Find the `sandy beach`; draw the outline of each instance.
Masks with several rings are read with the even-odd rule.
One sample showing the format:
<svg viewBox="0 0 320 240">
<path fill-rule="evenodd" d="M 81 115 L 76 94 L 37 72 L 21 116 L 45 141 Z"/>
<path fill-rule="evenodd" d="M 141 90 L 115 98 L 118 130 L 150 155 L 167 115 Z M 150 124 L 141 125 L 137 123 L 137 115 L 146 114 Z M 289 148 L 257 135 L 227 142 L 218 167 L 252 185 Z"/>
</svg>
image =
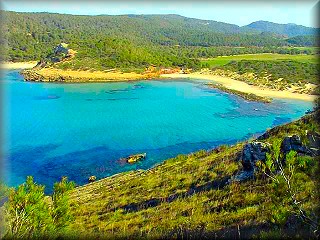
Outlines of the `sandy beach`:
<svg viewBox="0 0 320 240">
<path fill-rule="evenodd" d="M 256 95 L 264 97 L 279 98 L 294 99 L 308 101 L 313 101 L 318 97 L 315 95 L 301 94 L 288 91 L 279 91 L 270 89 L 262 88 L 256 86 L 250 85 L 244 82 L 232 79 L 233 78 L 224 77 L 215 75 L 195 73 L 185 74 L 180 74 L 162 74 L 160 78 L 181 78 L 202 79 L 211 80 L 214 82 L 221 84 L 227 88 L 239 91 L 246 93 L 252 93 Z"/>
<path fill-rule="evenodd" d="M 155 74 L 140 74 L 132 72 L 130 73 L 97 71 L 92 72 L 88 71 L 70 70 L 65 70 L 54 68 L 45 68 L 31 72 L 33 72 L 43 81 L 55 81 L 62 78 L 64 82 L 97 82 L 120 81 L 132 81 L 136 80 L 149 79 L 157 77 Z M 176 73 L 168 74 L 161 74 L 159 78 L 166 79 L 184 78 L 212 80 L 213 82 L 221 84 L 226 88 L 246 93 L 251 93 L 262 97 L 277 98 L 294 99 L 308 101 L 313 101 L 318 97 L 315 95 L 303 94 L 292 92 L 288 90 L 279 91 L 247 84 L 247 83 L 230 78 L 211 74 L 202 74 L 195 72 L 197 73 L 183 74 Z M 5 62 L 1 64 L 1 69 L 29 69 L 35 66 L 38 63 L 35 61 L 28 62 Z M 38 81 L 37 79 L 33 79 L 34 81 Z"/>
<path fill-rule="evenodd" d="M 0 68 L 3 69 L 29 69 L 34 67 L 35 65 L 36 67 L 37 61 L 30 61 L 28 62 L 4 62 L 0 64 Z"/>
<path fill-rule="evenodd" d="M 25 71 L 24 76 L 27 81 L 52 81 L 75 82 L 99 82 L 122 81 L 131 81 L 145 79 L 149 79 L 155 77 L 155 74 L 141 74 L 133 72 L 125 73 L 117 71 L 108 72 L 104 71 L 94 71 L 72 70 L 65 70 L 54 68 L 44 68 L 37 70 Z"/>
</svg>

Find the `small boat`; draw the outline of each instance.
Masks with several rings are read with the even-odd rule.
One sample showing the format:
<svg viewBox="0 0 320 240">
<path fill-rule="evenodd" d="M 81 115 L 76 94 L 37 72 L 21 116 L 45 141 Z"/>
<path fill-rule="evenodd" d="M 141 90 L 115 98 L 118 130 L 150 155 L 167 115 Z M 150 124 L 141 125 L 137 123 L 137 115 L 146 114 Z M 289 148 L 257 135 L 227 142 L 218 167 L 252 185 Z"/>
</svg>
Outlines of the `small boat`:
<svg viewBox="0 0 320 240">
<path fill-rule="evenodd" d="M 141 160 L 146 158 L 146 153 L 139 153 L 141 154 L 137 154 L 131 155 L 125 158 L 126 162 L 129 163 L 134 163 Z"/>
</svg>

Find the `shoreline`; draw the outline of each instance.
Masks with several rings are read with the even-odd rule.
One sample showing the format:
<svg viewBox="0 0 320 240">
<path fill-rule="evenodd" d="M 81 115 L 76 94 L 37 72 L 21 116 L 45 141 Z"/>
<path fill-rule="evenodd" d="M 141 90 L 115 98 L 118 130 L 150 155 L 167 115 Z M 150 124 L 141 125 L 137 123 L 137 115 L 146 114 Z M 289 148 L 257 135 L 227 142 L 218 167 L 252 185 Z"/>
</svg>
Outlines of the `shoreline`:
<svg viewBox="0 0 320 240">
<path fill-rule="evenodd" d="M 66 70 L 54 68 L 43 68 L 38 70 L 30 69 L 26 69 L 21 73 L 24 77 L 25 81 L 36 82 L 64 83 L 92 83 L 115 82 L 124 81 L 122 82 L 143 80 L 154 78 L 160 75 L 153 73 L 142 74 L 133 72 L 125 72 L 115 71 L 111 72 L 97 71 L 71 70 Z"/>
<path fill-rule="evenodd" d="M 297 93 L 286 90 L 281 91 L 267 88 L 263 88 L 256 86 L 228 77 L 211 74 L 203 74 L 198 72 L 186 74 L 174 73 L 167 74 L 147 73 L 143 74 L 134 72 L 126 73 L 116 71 L 112 72 L 96 71 L 72 70 L 66 70 L 54 68 L 45 68 L 37 70 L 31 69 L 38 63 L 35 61 L 31 61 L 27 62 L 4 62 L 0 65 L 2 70 L 23 69 L 22 74 L 24 77 L 25 81 L 49 83 L 66 83 L 70 84 L 75 83 L 98 83 L 123 82 L 158 79 L 161 80 L 172 79 L 170 80 L 179 79 L 209 80 L 213 83 L 208 82 L 209 87 L 217 88 L 223 91 L 231 94 L 235 94 L 250 101 L 259 101 L 259 99 L 270 99 L 274 98 L 293 99 L 307 101 L 314 101 L 319 96 L 302 93 Z M 253 96 L 248 98 L 249 95 Z"/>
<path fill-rule="evenodd" d="M 196 73 L 184 74 L 164 74 L 160 75 L 161 78 L 168 79 L 183 78 L 188 79 L 198 79 L 209 80 L 215 83 L 221 84 L 224 87 L 230 90 L 238 91 L 247 94 L 252 94 L 256 95 L 260 97 L 273 98 L 295 99 L 297 100 L 312 101 L 316 100 L 317 96 L 315 95 L 304 94 L 296 93 L 285 90 L 281 91 L 253 86 L 241 81 L 235 80 L 229 77 L 224 77 L 216 75 L 205 74 L 201 74 L 197 72 Z"/>
</svg>

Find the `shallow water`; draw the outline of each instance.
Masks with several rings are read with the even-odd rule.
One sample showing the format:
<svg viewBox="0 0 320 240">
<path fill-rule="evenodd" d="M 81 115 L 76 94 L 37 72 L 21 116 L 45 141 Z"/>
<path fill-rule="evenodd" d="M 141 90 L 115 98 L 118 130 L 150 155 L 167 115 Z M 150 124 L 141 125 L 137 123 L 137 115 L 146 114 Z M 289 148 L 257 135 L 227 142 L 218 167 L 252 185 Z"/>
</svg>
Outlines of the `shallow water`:
<svg viewBox="0 0 320 240">
<path fill-rule="evenodd" d="M 2 80 L 3 85 L 4 109 L 3 122 L 5 126 L 5 181 L 12 187 L 24 182 L 26 176 L 33 175 L 38 183 L 44 184 L 49 188 L 64 175 L 78 184 L 85 184 L 90 175 L 95 175 L 100 178 L 124 171 L 135 169 L 146 169 L 168 158 L 202 149 L 209 149 L 221 144 L 231 144 L 262 132 L 269 128 L 298 118 L 304 114 L 306 110 L 312 108 L 312 103 L 292 100 L 276 100 L 271 104 L 266 104 L 246 101 L 238 97 L 205 87 L 202 80 L 151 81 L 79 84 L 56 84 L 23 82 L 22 78 L 17 71 L 8 71 Z M 144 161 L 131 165 L 119 162 L 119 158 L 146 151 L 147 157 Z"/>
</svg>

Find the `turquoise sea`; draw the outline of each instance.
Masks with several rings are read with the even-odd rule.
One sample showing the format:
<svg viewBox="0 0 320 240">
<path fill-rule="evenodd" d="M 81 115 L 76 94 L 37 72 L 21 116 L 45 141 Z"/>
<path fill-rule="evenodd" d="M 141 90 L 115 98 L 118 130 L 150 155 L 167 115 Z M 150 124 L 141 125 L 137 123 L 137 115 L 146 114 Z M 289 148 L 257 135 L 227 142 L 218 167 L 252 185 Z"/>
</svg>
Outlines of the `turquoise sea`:
<svg viewBox="0 0 320 240">
<path fill-rule="evenodd" d="M 2 122 L 4 126 L 4 162 L 5 182 L 11 186 L 15 186 L 25 181 L 26 176 L 33 175 L 36 181 L 47 186 L 47 191 L 52 187 L 53 183 L 60 180 L 61 176 L 67 176 L 78 184 L 85 184 L 90 175 L 96 175 L 98 179 L 117 173 L 137 169 L 147 169 L 171 157 L 203 149 L 210 149 L 222 144 L 232 144 L 263 132 L 268 128 L 294 120 L 304 115 L 305 111 L 312 108 L 312 103 L 301 101 L 275 99 L 272 104 L 266 104 L 246 101 L 238 97 L 216 90 L 207 88 L 202 80 L 147 81 L 131 82 L 76 84 L 32 83 L 24 81 L 18 71 L 7 71 L 1 79 L 3 87 L 3 109 Z M 131 165 L 118 161 L 122 157 L 146 151 L 147 157 L 144 161 Z"/>
</svg>

